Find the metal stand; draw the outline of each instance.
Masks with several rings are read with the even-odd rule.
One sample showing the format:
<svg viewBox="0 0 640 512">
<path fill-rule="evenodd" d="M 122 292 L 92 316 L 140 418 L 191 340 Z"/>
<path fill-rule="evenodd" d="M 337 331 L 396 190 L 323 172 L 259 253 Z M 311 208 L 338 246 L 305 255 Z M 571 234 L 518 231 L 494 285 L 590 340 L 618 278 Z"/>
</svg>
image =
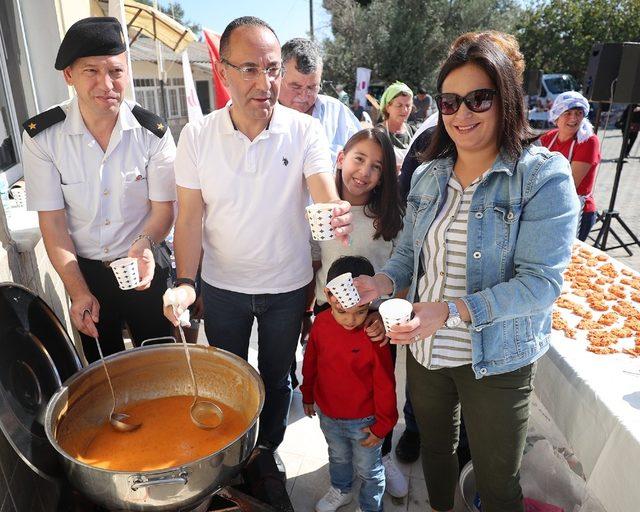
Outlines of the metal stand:
<svg viewBox="0 0 640 512">
<path fill-rule="evenodd" d="M 604 251 L 622 248 L 627 252 L 630 257 L 633 254 L 629 248 L 631 246 L 636 245 L 640 246 L 640 240 L 622 219 L 619 212 L 615 210 L 615 204 L 622 171 L 629 132 L 631 117 L 631 111 L 625 121 L 623 136 L 619 157 L 616 167 L 616 172 L 613 187 L 610 198 L 609 208 L 603 211 L 601 215 L 598 215 L 598 220 L 601 220 L 602 225 L 593 246 Z M 633 242 L 624 242 L 618 234 L 614 230 L 611 225 L 613 220 L 616 220 L 622 228 L 631 238 Z M 619 245 L 607 247 L 608 238 L 609 232 L 615 238 Z"/>
<path fill-rule="evenodd" d="M 594 133 L 597 134 L 598 132 L 599 127 L 601 118 L 602 110 L 602 102 L 598 102 L 598 106 L 597 106 L 595 118 L 594 123 Z"/>
</svg>

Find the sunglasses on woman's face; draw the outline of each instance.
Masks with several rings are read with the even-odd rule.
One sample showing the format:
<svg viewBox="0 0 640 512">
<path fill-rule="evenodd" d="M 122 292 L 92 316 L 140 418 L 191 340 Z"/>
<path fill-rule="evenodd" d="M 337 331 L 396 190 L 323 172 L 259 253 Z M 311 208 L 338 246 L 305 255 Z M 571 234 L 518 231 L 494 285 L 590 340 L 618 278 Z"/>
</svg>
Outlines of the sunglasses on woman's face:
<svg viewBox="0 0 640 512">
<path fill-rule="evenodd" d="M 477 113 L 487 112 L 492 106 L 494 96 L 497 94 L 497 91 L 492 89 L 480 89 L 469 92 L 465 97 L 453 93 L 444 93 L 435 95 L 435 102 L 442 115 L 451 115 L 456 113 L 463 102 L 470 111 Z"/>
</svg>

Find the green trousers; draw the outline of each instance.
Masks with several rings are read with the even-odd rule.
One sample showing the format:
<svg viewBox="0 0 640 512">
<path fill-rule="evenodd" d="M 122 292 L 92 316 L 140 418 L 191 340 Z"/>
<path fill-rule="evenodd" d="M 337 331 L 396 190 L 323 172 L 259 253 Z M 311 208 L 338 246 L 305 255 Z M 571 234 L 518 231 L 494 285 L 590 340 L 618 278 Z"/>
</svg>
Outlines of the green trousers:
<svg viewBox="0 0 640 512">
<path fill-rule="evenodd" d="M 407 378 L 410 397 L 420 431 L 422 464 L 431 505 L 434 510 L 445 511 L 453 508 L 455 490 L 459 471 L 456 452 L 459 437 L 460 411 L 462 407 L 473 462 L 477 488 L 482 502 L 483 512 L 524 512 L 523 496 L 519 481 L 519 471 L 526 438 L 535 364 L 531 364 L 509 373 L 476 379 L 470 365 L 436 370 L 429 370 L 417 362 L 407 349 Z"/>
</svg>

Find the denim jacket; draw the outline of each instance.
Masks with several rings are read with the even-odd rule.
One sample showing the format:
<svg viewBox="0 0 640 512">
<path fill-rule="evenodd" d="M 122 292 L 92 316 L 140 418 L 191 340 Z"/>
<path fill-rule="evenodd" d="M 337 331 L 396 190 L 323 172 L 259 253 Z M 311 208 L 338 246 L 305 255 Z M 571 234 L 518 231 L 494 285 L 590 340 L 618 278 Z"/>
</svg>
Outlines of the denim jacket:
<svg viewBox="0 0 640 512">
<path fill-rule="evenodd" d="M 569 262 L 578 221 L 579 203 L 569 164 L 565 158 L 542 147 L 527 146 L 516 162 L 501 153 L 473 195 L 468 220 L 466 279 L 467 295 L 462 298 L 471 314 L 472 367 L 477 378 L 513 371 L 535 361 L 547 351 L 549 342 L 552 306 L 562 289 L 562 274 Z M 392 280 L 395 292 L 409 287 L 408 297 L 415 297 L 418 282 L 423 273 L 421 255 L 427 232 L 446 198 L 447 184 L 452 172 L 454 161 L 449 158 L 435 160 L 424 164 L 414 173 L 402 230 L 391 258 L 380 271 Z"/>
</svg>

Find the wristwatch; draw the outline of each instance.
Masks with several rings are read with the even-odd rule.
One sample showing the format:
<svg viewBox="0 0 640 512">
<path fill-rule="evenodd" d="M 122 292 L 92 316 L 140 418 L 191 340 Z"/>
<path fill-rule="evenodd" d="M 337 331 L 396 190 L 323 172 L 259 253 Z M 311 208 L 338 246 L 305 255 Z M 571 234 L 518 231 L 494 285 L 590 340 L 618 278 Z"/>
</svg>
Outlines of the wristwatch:
<svg viewBox="0 0 640 512">
<path fill-rule="evenodd" d="M 174 281 L 174 287 L 176 287 L 185 284 L 190 286 L 196 290 L 197 290 L 195 281 L 189 278 L 176 278 Z"/>
<path fill-rule="evenodd" d="M 458 310 L 454 302 L 450 301 L 446 301 L 449 311 L 449 315 L 445 323 L 447 328 L 454 328 L 458 326 L 462 321 Z"/>
</svg>

